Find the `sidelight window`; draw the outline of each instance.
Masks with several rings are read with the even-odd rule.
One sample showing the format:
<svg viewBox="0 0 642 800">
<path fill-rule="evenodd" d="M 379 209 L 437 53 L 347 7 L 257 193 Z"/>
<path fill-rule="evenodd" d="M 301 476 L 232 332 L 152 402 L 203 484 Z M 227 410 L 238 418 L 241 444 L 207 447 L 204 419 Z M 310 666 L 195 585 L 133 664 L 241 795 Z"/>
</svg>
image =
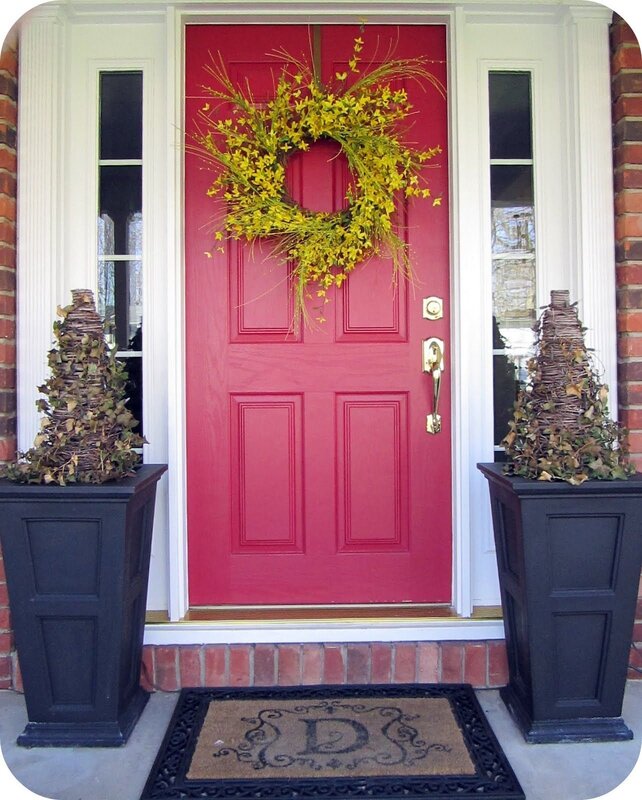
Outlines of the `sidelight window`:
<svg viewBox="0 0 642 800">
<path fill-rule="evenodd" d="M 533 326 L 536 320 L 536 280 L 537 276 L 532 126 L 531 73 L 519 71 L 494 71 L 489 74 L 490 163 L 493 314 L 492 318 L 493 348 L 494 440 L 496 460 L 501 460 L 503 452 L 500 442 L 506 433 L 516 394 L 526 375 L 526 363 L 533 340 Z"/>
<path fill-rule="evenodd" d="M 129 374 L 128 393 L 130 410 L 142 425 L 142 356 L 143 314 L 142 291 L 143 285 L 142 210 L 142 127 L 143 81 L 141 71 L 100 72 L 99 81 L 99 111 L 98 212 L 97 217 L 98 265 L 98 310 L 105 322 L 108 340 L 124 363 Z"/>
</svg>

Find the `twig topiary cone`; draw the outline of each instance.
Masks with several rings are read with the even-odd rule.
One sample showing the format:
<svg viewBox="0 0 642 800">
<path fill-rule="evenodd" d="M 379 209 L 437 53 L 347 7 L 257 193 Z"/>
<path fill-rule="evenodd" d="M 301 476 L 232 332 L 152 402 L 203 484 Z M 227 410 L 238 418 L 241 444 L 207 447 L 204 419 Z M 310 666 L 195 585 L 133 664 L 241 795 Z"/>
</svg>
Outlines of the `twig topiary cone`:
<svg viewBox="0 0 642 800">
<path fill-rule="evenodd" d="M 92 291 L 79 289 L 72 291 L 72 305 L 60 310 L 62 321 L 56 321 L 53 327 L 57 345 L 47 354 L 51 375 L 38 390 L 47 397 L 37 400 L 37 407 L 43 414 L 41 429 L 31 449 L 19 455 L 19 461 L 4 468 L 3 474 L 11 480 L 27 483 L 80 483 L 99 484 L 133 474 L 141 456 L 133 449 L 142 447 L 144 439 L 132 431 L 138 423 L 126 407 L 125 386 L 127 374 L 106 344 L 102 320 L 96 311 Z"/>
<path fill-rule="evenodd" d="M 551 304 L 545 308 L 536 327 L 535 355 L 528 363 L 529 383 L 518 395 L 508 433 L 502 443 L 510 460 L 506 470 L 509 474 L 542 480 L 563 480 L 579 485 L 587 479 L 624 479 L 635 471 L 627 459 L 628 451 L 625 431 L 607 415 L 608 388 L 596 378 L 584 340 L 584 330 L 578 316 L 576 306 L 570 304 L 568 290 L 551 291 Z"/>
</svg>

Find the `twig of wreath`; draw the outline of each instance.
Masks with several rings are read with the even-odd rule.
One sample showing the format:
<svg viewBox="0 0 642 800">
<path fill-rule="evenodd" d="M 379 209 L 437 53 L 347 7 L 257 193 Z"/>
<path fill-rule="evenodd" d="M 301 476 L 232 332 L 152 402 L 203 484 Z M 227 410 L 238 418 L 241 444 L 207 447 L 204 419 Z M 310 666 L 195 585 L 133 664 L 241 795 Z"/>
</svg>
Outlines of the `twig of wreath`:
<svg viewBox="0 0 642 800">
<path fill-rule="evenodd" d="M 331 85 L 323 85 L 311 66 L 282 51 L 274 54 L 285 62 L 270 102 L 256 104 L 248 86 L 243 90 L 232 83 L 221 58 L 205 68 L 217 85 L 204 88 L 215 102 L 205 104 L 200 113 L 199 131 L 194 135 L 195 148 L 218 172 L 207 194 L 224 204 L 223 223 L 213 236 L 218 250 L 225 239 L 273 239 L 276 253 L 291 264 L 297 314 L 306 315 L 305 298 L 313 293 L 328 303 L 327 291 L 333 286 L 341 286 L 351 271 L 374 254 L 391 257 L 395 275 L 411 276 L 409 248 L 396 231 L 393 222 L 398 196 L 427 198 L 432 195 L 424 174 L 425 164 L 442 151 L 439 145 L 420 151 L 403 140 L 412 107 L 404 88 L 393 88 L 391 84 L 405 80 L 429 81 L 445 98 L 445 90 L 440 81 L 425 68 L 423 59 L 392 59 L 362 72 L 358 69 L 364 40 L 357 36 L 348 69 L 358 77 L 351 82 L 347 72 L 336 73 Z M 286 160 L 292 152 L 309 150 L 310 143 L 323 139 L 336 140 L 345 156 L 351 175 L 344 210 L 332 213 L 310 211 L 293 202 L 286 190 Z M 221 116 L 221 107 L 231 108 L 231 117 Z M 434 197 L 432 205 L 440 205 L 441 197 Z"/>
</svg>

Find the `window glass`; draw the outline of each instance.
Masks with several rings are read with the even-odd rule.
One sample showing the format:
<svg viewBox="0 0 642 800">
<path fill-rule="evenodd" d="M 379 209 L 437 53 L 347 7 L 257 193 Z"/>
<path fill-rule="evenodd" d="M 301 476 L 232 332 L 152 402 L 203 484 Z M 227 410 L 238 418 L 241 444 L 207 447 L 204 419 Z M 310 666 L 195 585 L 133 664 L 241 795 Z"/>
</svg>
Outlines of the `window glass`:
<svg viewBox="0 0 642 800">
<path fill-rule="evenodd" d="M 531 158 L 532 153 L 530 72 L 490 72 L 489 77 L 490 146 L 490 159 L 516 159 Z"/>
<path fill-rule="evenodd" d="M 104 320 L 109 341 L 126 366 L 129 376 L 127 388 L 129 408 L 140 423 L 139 430 L 142 434 L 142 398 L 143 246 L 142 169 L 142 72 L 103 72 L 99 81 L 99 145 L 97 231 L 98 309 Z"/>
<path fill-rule="evenodd" d="M 503 459 L 503 449 L 499 444 L 507 432 L 517 391 L 526 378 L 526 363 L 534 336 L 532 328 L 536 320 L 537 297 L 536 286 L 537 271 L 534 190 L 534 172 L 531 127 L 531 75 L 525 72 L 490 72 L 489 77 L 490 162 L 493 312 L 492 321 L 493 345 L 494 439 L 497 460 Z"/>
<path fill-rule="evenodd" d="M 99 124 L 100 146 L 100 159 L 142 159 L 142 72 L 103 72 L 100 76 L 100 115 Z"/>
</svg>

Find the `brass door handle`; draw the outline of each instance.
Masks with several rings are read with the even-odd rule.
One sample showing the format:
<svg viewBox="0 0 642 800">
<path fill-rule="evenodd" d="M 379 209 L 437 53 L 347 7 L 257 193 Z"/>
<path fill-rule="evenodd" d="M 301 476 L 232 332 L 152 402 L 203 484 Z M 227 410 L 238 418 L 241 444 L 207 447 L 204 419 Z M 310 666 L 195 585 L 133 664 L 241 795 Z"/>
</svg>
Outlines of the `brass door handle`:
<svg viewBox="0 0 642 800">
<path fill-rule="evenodd" d="M 422 341 L 422 349 L 423 371 L 432 375 L 433 383 L 433 411 L 427 416 L 426 427 L 427 432 L 433 434 L 438 434 L 441 430 L 442 420 L 441 416 L 438 412 L 442 374 L 444 370 L 444 354 L 445 346 L 443 340 L 436 337 L 432 337 Z"/>
</svg>

